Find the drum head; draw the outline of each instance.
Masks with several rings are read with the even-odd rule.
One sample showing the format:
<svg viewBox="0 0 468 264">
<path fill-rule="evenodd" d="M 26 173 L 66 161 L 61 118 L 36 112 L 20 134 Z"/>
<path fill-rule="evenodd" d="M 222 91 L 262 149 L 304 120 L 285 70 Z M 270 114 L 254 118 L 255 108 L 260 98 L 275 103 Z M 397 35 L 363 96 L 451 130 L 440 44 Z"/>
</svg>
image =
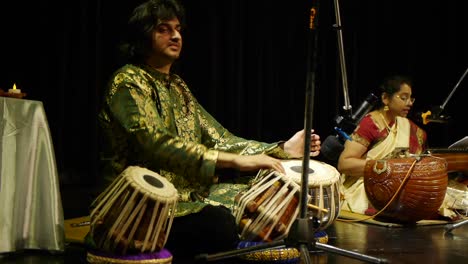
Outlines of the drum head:
<svg viewBox="0 0 468 264">
<path fill-rule="evenodd" d="M 313 160 L 309 160 L 308 185 L 309 187 L 314 186 L 326 185 L 330 185 L 336 183 L 339 179 L 339 172 L 332 166 L 326 163 L 319 161 Z M 302 168 L 303 160 L 289 160 L 287 161 L 283 161 L 282 164 L 286 172 L 286 176 L 290 178 L 297 183 L 300 184 L 302 180 Z"/>
<path fill-rule="evenodd" d="M 177 198 L 177 191 L 173 184 L 165 178 L 154 172 L 145 168 L 134 166 L 129 166 L 123 173 L 132 186 L 141 192 L 158 201 L 172 201 Z"/>
</svg>

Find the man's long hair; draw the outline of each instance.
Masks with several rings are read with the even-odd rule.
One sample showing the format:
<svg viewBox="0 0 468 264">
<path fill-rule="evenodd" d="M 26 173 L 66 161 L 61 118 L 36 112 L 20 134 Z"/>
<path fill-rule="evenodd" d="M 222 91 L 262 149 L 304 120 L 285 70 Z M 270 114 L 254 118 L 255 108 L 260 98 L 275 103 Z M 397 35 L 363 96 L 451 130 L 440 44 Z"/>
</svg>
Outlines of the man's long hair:
<svg viewBox="0 0 468 264">
<path fill-rule="evenodd" d="M 154 27 L 163 21 L 169 20 L 177 17 L 183 28 L 185 25 L 185 12 L 183 6 L 176 0 L 150 0 L 141 4 L 134 9 L 128 21 L 126 31 L 125 39 L 119 48 L 121 54 L 126 61 L 132 63 L 143 63 L 152 47 L 152 34 Z"/>
</svg>

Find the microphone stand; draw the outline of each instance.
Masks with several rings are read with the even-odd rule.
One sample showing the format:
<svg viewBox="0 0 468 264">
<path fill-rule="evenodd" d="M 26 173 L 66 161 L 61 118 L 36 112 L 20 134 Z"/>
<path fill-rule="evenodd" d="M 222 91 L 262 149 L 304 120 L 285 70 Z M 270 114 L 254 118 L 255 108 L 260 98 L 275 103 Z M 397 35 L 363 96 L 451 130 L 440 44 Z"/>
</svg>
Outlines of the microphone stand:
<svg viewBox="0 0 468 264">
<path fill-rule="evenodd" d="M 342 29 L 339 1 L 338 0 L 334 0 L 334 7 L 335 19 L 336 23 L 332 26 L 335 28 L 337 34 L 339 58 L 340 64 L 340 69 L 343 92 L 344 103 L 343 107 L 344 113 L 343 115 L 339 115 L 335 117 L 335 129 L 339 136 L 343 136 L 343 134 L 339 132 L 350 133 L 354 129 L 355 125 L 353 121 L 352 105 L 350 103 L 348 88 L 347 74 L 345 57 L 344 52 Z M 346 135 L 342 139 L 346 140 Z"/>
<path fill-rule="evenodd" d="M 449 117 L 448 117 L 441 115 L 441 114 L 449 100 L 450 100 L 452 96 L 460 84 L 467 74 L 468 72 L 468 67 L 463 74 L 450 93 L 446 99 L 443 104 L 437 107 L 433 107 L 433 109 L 421 114 L 423 124 L 425 125 L 431 122 L 441 123 L 445 123 Z"/>
<path fill-rule="evenodd" d="M 467 68 L 459 80 L 456 84 L 447 98 L 444 102 L 440 107 L 441 111 L 443 110 L 448 101 L 451 97 L 463 79 L 464 79 L 468 72 L 468 68 Z M 445 226 L 445 229 L 446 233 L 451 233 L 452 230 L 461 226 L 468 224 L 468 219 L 465 219 L 453 224 L 449 224 Z M 425 120 L 423 116 L 423 123 L 425 124 L 427 123 L 426 118 Z M 429 115 L 431 114 L 429 110 Z"/>
<path fill-rule="evenodd" d="M 297 248 L 301 254 L 304 263 L 307 264 L 311 263 L 310 255 L 309 251 L 315 252 L 316 248 L 342 255 L 373 263 L 385 263 L 386 259 L 381 259 L 342 249 L 329 245 L 316 242 L 314 236 L 320 223 L 315 217 L 309 218 L 307 214 L 308 212 L 307 206 L 308 202 L 308 182 L 311 136 L 313 109 L 314 107 L 313 101 L 315 92 L 315 82 L 317 63 L 317 24 L 315 20 L 318 14 L 319 1 L 315 1 L 315 5 L 310 10 L 310 18 L 308 42 L 310 47 L 313 45 L 313 53 L 311 53 L 311 47 L 307 52 L 307 68 L 305 108 L 305 128 L 304 151 L 302 169 L 300 200 L 300 211 L 299 216 L 292 225 L 286 239 L 266 243 L 246 248 L 223 252 L 210 255 L 206 254 L 201 254 L 196 257 L 196 261 L 213 261 L 238 256 L 257 251 L 271 248 L 275 248 L 287 246 L 292 246 Z"/>
<path fill-rule="evenodd" d="M 339 2 L 338 0 L 334 0 L 334 9 L 335 13 L 336 23 L 334 27 L 337 33 L 338 47 L 339 54 L 342 84 L 343 89 L 344 103 L 343 109 L 345 110 L 346 116 L 351 117 L 352 115 L 352 108 L 349 97 L 348 88 L 347 74 L 345 58 L 344 53 L 344 49 L 342 31 L 341 18 L 340 13 Z"/>
<path fill-rule="evenodd" d="M 378 100 L 378 97 L 374 93 L 370 93 L 356 111 L 353 113 L 349 97 L 346 64 L 344 50 L 342 29 L 339 2 L 338 0 L 334 0 L 335 23 L 333 26 L 335 29 L 337 34 L 340 68 L 344 100 L 343 112 L 342 116 L 339 112 L 334 119 L 334 133 L 328 136 L 322 143 L 322 155 L 326 158 L 327 162 L 336 167 L 337 165 L 339 156 L 343 150 L 345 141 L 350 140 L 349 134 L 353 132 L 357 125 L 364 115 L 368 113 Z"/>
<path fill-rule="evenodd" d="M 449 224 L 445 226 L 445 229 L 446 233 L 450 233 L 453 229 L 457 228 L 466 224 L 468 224 L 468 219 L 465 219 L 453 224 Z"/>
<path fill-rule="evenodd" d="M 334 0 L 335 23 L 333 26 L 336 31 L 338 44 L 338 52 L 340 67 L 341 78 L 344 102 L 343 108 L 344 112 L 342 115 L 340 112 L 334 118 L 334 133 L 330 135 L 324 140 L 322 145 L 323 149 L 322 154 L 327 160 L 331 164 L 336 168 L 339 156 L 344 148 L 344 142 L 350 139 L 349 135 L 354 129 L 358 120 L 355 120 L 357 113 L 353 115 L 352 108 L 349 97 L 346 64 L 344 52 L 343 37 L 339 2 L 338 0 Z"/>
</svg>

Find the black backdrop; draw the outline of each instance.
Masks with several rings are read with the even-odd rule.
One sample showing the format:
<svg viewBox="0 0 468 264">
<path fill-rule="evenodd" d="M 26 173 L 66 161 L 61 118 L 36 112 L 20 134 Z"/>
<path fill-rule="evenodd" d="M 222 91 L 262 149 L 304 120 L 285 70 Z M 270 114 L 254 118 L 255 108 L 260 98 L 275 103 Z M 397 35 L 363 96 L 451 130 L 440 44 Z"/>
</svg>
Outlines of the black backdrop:
<svg viewBox="0 0 468 264">
<path fill-rule="evenodd" d="M 314 1 L 220 0 L 185 0 L 188 27 L 184 33 L 184 49 L 176 70 L 187 82 L 202 105 L 230 130 L 240 136 L 269 142 L 287 138 L 304 126 L 304 100 L 306 65 L 308 10 Z M 137 1 L 90 0 L 86 1 L 50 1 L 5 2 L 0 9 L 1 48 L 0 53 L 0 88 L 6 90 L 16 83 L 19 88 L 28 93 L 27 99 L 43 101 L 53 138 L 61 184 L 93 183 L 98 176 L 97 163 L 99 143 L 96 114 L 100 106 L 102 89 L 108 76 L 119 64 L 115 54 L 115 48 L 127 16 Z M 467 1 L 415 1 L 401 0 L 361 1 L 341 0 L 340 4 L 350 101 L 355 110 L 368 93 L 377 87 L 382 78 L 393 73 L 409 74 L 415 81 L 413 92 L 417 99 L 413 113 L 427 110 L 443 103 L 467 67 Z M 313 126 L 324 140 L 332 132 L 333 120 L 344 104 L 339 64 L 336 32 L 333 27 L 335 21 L 332 0 L 320 0 L 318 39 L 317 79 L 314 103 Z M 465 121 L 468 80 L 464 79 L 444 109 L 452 118 L 449 124 L 431 123 L 423 127 L 428 131 L 430 147 L 444 147 L 468 134 Z"/>
</svg>

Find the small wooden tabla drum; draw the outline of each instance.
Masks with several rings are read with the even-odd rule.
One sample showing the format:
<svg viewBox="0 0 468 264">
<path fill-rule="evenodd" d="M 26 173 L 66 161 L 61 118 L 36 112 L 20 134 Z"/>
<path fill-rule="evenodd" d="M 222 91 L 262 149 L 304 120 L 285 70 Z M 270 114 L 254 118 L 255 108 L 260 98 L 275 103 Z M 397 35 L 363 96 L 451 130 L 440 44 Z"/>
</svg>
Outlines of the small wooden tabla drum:
<svg viewBox="0 0 468 264">
<path fill-rule="evenodd" d="M 364 178 L 365 191 L 370 203 L 378 210 L 387 206 L 379 216 L 393 222 L 408 223 L 413 223 L 423 219 L 428 219 L 437 215 L 438 210 L 442 204 L 444 199 L 448 184 L 447 167 L 447 162 L 441 158 L 426 156 L 427 157 L 407 158 L 398 158 L 382 160 L 368 160 L 365 167 Z M 395 194 L 396 195 L 393 201 L 387 205 Z"/>
<path fill-rule="evenodd" d="M 254 182 L 251 188 L 244 192 L 241 192 L 235 199 L 235 203 L 234 214 L 241 234 L 241 238 L 248 241 L 271 241 L 284 238 L 287 234 L 299 211 L 299 196 L 300 190 L 299 185 L 276 171 L 264 171 L 259 173 L 264 175 L 259 177 Z"/>
<path fill-rule="evenodd" d="M 318 230 L 324 230 L 335 221 L 339 214 L 341 206 L 340 205 L 340 200 L 339 183 L 340 173 L 332 166 L 324 162 L 313 160 L 309 160 L 308 179 L 308 191 L 309 197 L 307 216 L 310 218 L 314 218 L 319 221 L 319 225 Z M 303 160 L 288 160 L 281 162 L 286 171 L 286 176 L 292 179 L 292 180 L 300 185 L 302 181 L 303 165 Z"/>
<path fill-rule="evenodd" d="M 114 181 L 93 203 L 93 208 L 91 212 L 90 231 L 97 248 L 102 251 L 118 255 L 153 252 L 162 250 L 167 240 L 173 220 L 178 198 L 178 193 L 173 184 L 163 177 L 145 168 L 130 166 L 121 173 Z"/>
</svg>

